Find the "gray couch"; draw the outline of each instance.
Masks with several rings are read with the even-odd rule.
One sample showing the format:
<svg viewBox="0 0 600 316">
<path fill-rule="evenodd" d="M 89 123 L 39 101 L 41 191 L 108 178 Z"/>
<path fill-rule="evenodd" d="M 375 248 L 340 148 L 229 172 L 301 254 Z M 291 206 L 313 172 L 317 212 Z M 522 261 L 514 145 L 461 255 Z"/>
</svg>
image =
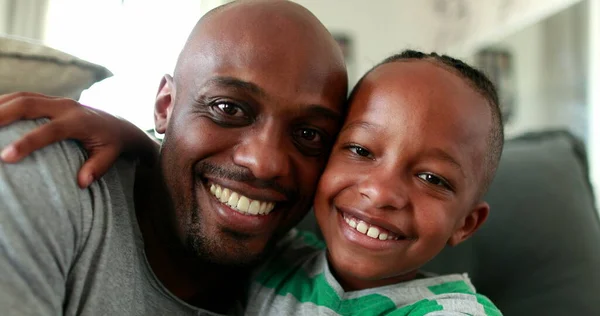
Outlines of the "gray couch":
<svg viewBox="0 0 600 316">
<path fill-rule="evenodd" d="M 597 300 L 600 296 L 600 224 L 587 174 L 587 162 L 583 145 L 568 132 L 553 131 L 525 135 L 507 142 L 496 178 L 486 197 L 491 206 L 491 212 L 487 222 L 471 239 L 456 247 L 447 249 L 425 266 L 425 270 L 440 273 L 468 272 L 478 290 L 492 299 L 505 315 L 600 315 L 600 304 Z M 312 213 L 299 225 L 303 228 L 317 230 Z"/>
</svg>

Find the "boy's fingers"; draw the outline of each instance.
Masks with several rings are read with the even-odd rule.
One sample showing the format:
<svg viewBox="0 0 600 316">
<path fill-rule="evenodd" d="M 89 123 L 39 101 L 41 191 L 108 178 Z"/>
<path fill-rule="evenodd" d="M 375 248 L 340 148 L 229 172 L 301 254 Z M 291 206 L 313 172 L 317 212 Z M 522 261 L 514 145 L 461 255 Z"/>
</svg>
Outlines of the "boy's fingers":
<svg viewBox="0 0 600 316">
<path fill-rule="evenodd" d="M 60 121 L 53 121 L 42 125 L 27 134 L 3 149 L 0 153 L 0 158 L 5 162 L 12 163 L 17 162 L 34 151 L 40 149 L 49 145 L 65 139 L 64 130 L 60 125 Z"/>
<path fill-rule="evenodd" d="M 0 126 L 3 126 L 13 122 L 21 119 L 24 115 L 27 110 L 22 104 L 14 99 L 10 99 L 0 106 Z"/>
<path fill-rule="evenodd" d="M 25 119 L 35 119 L 45 117 L 53 118 L 64 112 L 69 110 L 68 103 L 74 103 L 71 105 L 76 105 L 73 100 L 61 98 L 40 96 L 33 94 L 22 94 L 12 97 L 8 96 L 4 101 L 0 100 L 0 126 L 6 125 L 15 121 Z"/>
<path fill-rule="evenodd" d="M 61 97 L 51 96 L 49 96 L 33 92 L 15 92 L 11 93 L 0 95 L 0 105 L 5 102 L 18 98 L 34 97 L 38 98 L 55 99 L 65 99 Z"/>
<path fill-rule="evenodd" d="M 89 158 L 84 164 L 80 170 L 78 174 L 78 183 L 81 188 L 86 188 L 94 181 L 102 177 L 111 167 L 117 159 L 119 154 L 119 150 L 107 148 L 103 148 L 102 150 L 95 150 L 91 153 Z"/>
<path fill-rule="evenodd" d="M 23 97 L 40 96 L 44 96 L 35 93 L 29 92 L 13 92 L 15 93 L 3 94 L 5 95 L 0 95 L 0 104 L 10 101 L 17 98 Z"/>
</svg>

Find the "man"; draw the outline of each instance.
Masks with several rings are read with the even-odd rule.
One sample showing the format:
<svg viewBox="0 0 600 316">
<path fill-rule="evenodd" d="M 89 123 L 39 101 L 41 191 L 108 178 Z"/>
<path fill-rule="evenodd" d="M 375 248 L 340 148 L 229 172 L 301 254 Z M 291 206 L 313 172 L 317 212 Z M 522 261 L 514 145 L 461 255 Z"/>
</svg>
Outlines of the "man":
<svg viewBox="0 0 600 316">
<path fill-rule="evenodd" d="M 82 150 L 72 143 L 63 142 L 35 153 L 17 165 L 0 164 L 0 302 L 4 314 L 16 315 L 65 314 L 189 314 L 230 313 L 238 311 L 248 274 L 280 237 L 299 221 L 308 210 L 331 144 L 338 130 L 347 89 L 346 74 L 342 55 L 333 38 L 315 17 L 299 5 L 284 1 L 244 1 L 220 7 L 205 15 L 194 28 L 179 58 L 173 77 L 166 75 L 161 82 L 155 105 L 156 130 L 165 134 L 159 162 L 159 178 L 141 173 L 134 180 L 133 164 L 122 160 L 104 177 L 86 190 L 79 190 L 73 180 L 84 158 Z M 34 122 L 21 122 L 0 130 L 0 146 L 5 146 L 37 126 Z M 229 191 L 227 201 L 218 200 L 210 189 L 216 185 Z M 36 102 L 27 97 L 18 102 Z"/>
</svg>

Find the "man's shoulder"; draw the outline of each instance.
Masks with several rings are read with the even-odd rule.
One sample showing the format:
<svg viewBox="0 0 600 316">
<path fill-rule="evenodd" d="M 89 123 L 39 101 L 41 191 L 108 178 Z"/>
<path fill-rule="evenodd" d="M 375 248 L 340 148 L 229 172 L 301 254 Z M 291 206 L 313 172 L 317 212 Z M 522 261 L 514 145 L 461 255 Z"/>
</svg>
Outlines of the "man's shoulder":
<svg viewBox="0 0 600 316">
<path fill-rule="evenodd" d="M 54 196 L 67 204 L 66 209 L 77 209 L 86 198 L 90 190 L 81 190 L 77 184 L 77 175 L 81 167 L 87 158 L 87 152 L 75 141 L 67 140 L 54 143 L 33 152 L 18 163 L 12 164 L 0 163 L 0 168 L 3 172 L 4 179 L 0 183 L 0 187 L 5 188 L 12 185 L 17 190 L 22 190 L 30 199 L 34 199 L 38 196 L 26 191 L 51 191 Z M 96 181 L 95 185 L 107 186 L 114 189 L 132 189 L 135 172 L 135 164 L 132 160 L 119 159 L 100 181 Z M 22 120 L 6 126 L 0 127 L 0 149 L 5 147 L 48 121 L 46 118 L 36 120 Z M 48 202 L 55 202 L 55 198 Z"/>
<path fill-rule="evenodd" d="M 38 310 L 37 314 L 52 314 L 61 310 L 102 309 L 108 297 L 113 301 L 132 299 L 120 289 L 134 287 L 128 279 L 145 260 L 138 250 L 141 243 L 135 217 L 133 198 L 133 189 L 135 165 L 132 161 L 120 160 L 101 178 L 86 189 L 79 189 L 75 178 L 86 157 L 85 151 L 74 141 L 61 141 L 34 152 L 18 163 L 12 164 L 0 163 L 0 229 L 2 235 L 0 248 L 7 251 L 0 261 L 0 267 L 10 275 L 0 287 L 0 305 L 12 300 L 24 303 L 13 313 L 25 313 L 25 308 L 33 306 Z M 0 147 L 6 146 L 45 122 L 45 120 L 23 121 L 0 128 Z M 16 293 L 29 293 L 22 296 Z"/>
<path fill-rule="evenodd" d="M 48 119 L 39 119 L 35 120 L 23 120 L 12 123 L 12 124 L 0 127 L 0 147 L 3 148 L 42 125 L 48 122 Z M 54 156 L 60 153 L 63 155 L 67 155 L 72 157 L 71 162 L 82 162 L 85 156 L 83 150 L 77 146 L 75 142 L 67 141 L 55 143 L 35 151 L 31 154 L 23 159 L 23 163 L 27 163 L 32 161 L 31 157 L 40 155 L 47 156 Z"/>
<path fill-rule="evenodd" d="M 95 182 L 87 189 L 78 188 L 77 174 L 87 157 L 85 151 L 74 141 L 60 141 L 33 152 L 18 163 L 10 164 L 0 162 L 0 191 L 2 211 L 0 216 L 24 225 L 30 225 L 40 233 L 54 234 L 56 232 L 66 235 L 71 231 L 75 240 L 85 239 L 94 223 L 102 224 L 106 217 L 103 211 L 113 209 L 115 205 L 121 205 L 125 208 L 133 207 L 132 200 L 135 166 L 133 162 L 123 160 L 116 163 L 103 178 Z M 46 122 L 46 119 L 21 121 L 0 128 L 0 148 L 3 148 Z M 77 249 L 82 245 L 77 242 Z"/>
</svg>

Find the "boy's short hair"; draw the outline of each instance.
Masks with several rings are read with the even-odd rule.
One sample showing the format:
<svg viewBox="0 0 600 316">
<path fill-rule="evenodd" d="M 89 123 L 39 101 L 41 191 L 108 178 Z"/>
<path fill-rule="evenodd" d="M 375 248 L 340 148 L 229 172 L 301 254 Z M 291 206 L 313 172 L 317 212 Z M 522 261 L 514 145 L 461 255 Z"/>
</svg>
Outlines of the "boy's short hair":
<svg viewBox="0 0 600 316">
<path fill-rule="evenodd" d="M 400 53 L 390 56 L 369 70 L 358 82 L 351 92 L 348 103 L 352 102 L 355 93 L 365 77 L 371 72 L 380 66 L 394 62 L 412 60 L 431 60 L 438 62 L 454 71 L 464 79 L 473 88 L 488 101 L 490 107 L 492 119 L 492 126 L 489 132 L 488 139 L 488 148 L 484 163 L 485 165 L 483 182 L 479 190 L 479 194 L 478 198 L 481 199 L 487 190 L 493 179 L 502 153 L 504 142 L 504 136 L 502 116 L 499 105 L 499 101 L 496 89 L 493 83 L 489 80 L 485 74 L 460 60 L 446 55 L 440 55 L 434 52 L 427 54 L 414 50 L 406 50 Z"/>
</svg>

